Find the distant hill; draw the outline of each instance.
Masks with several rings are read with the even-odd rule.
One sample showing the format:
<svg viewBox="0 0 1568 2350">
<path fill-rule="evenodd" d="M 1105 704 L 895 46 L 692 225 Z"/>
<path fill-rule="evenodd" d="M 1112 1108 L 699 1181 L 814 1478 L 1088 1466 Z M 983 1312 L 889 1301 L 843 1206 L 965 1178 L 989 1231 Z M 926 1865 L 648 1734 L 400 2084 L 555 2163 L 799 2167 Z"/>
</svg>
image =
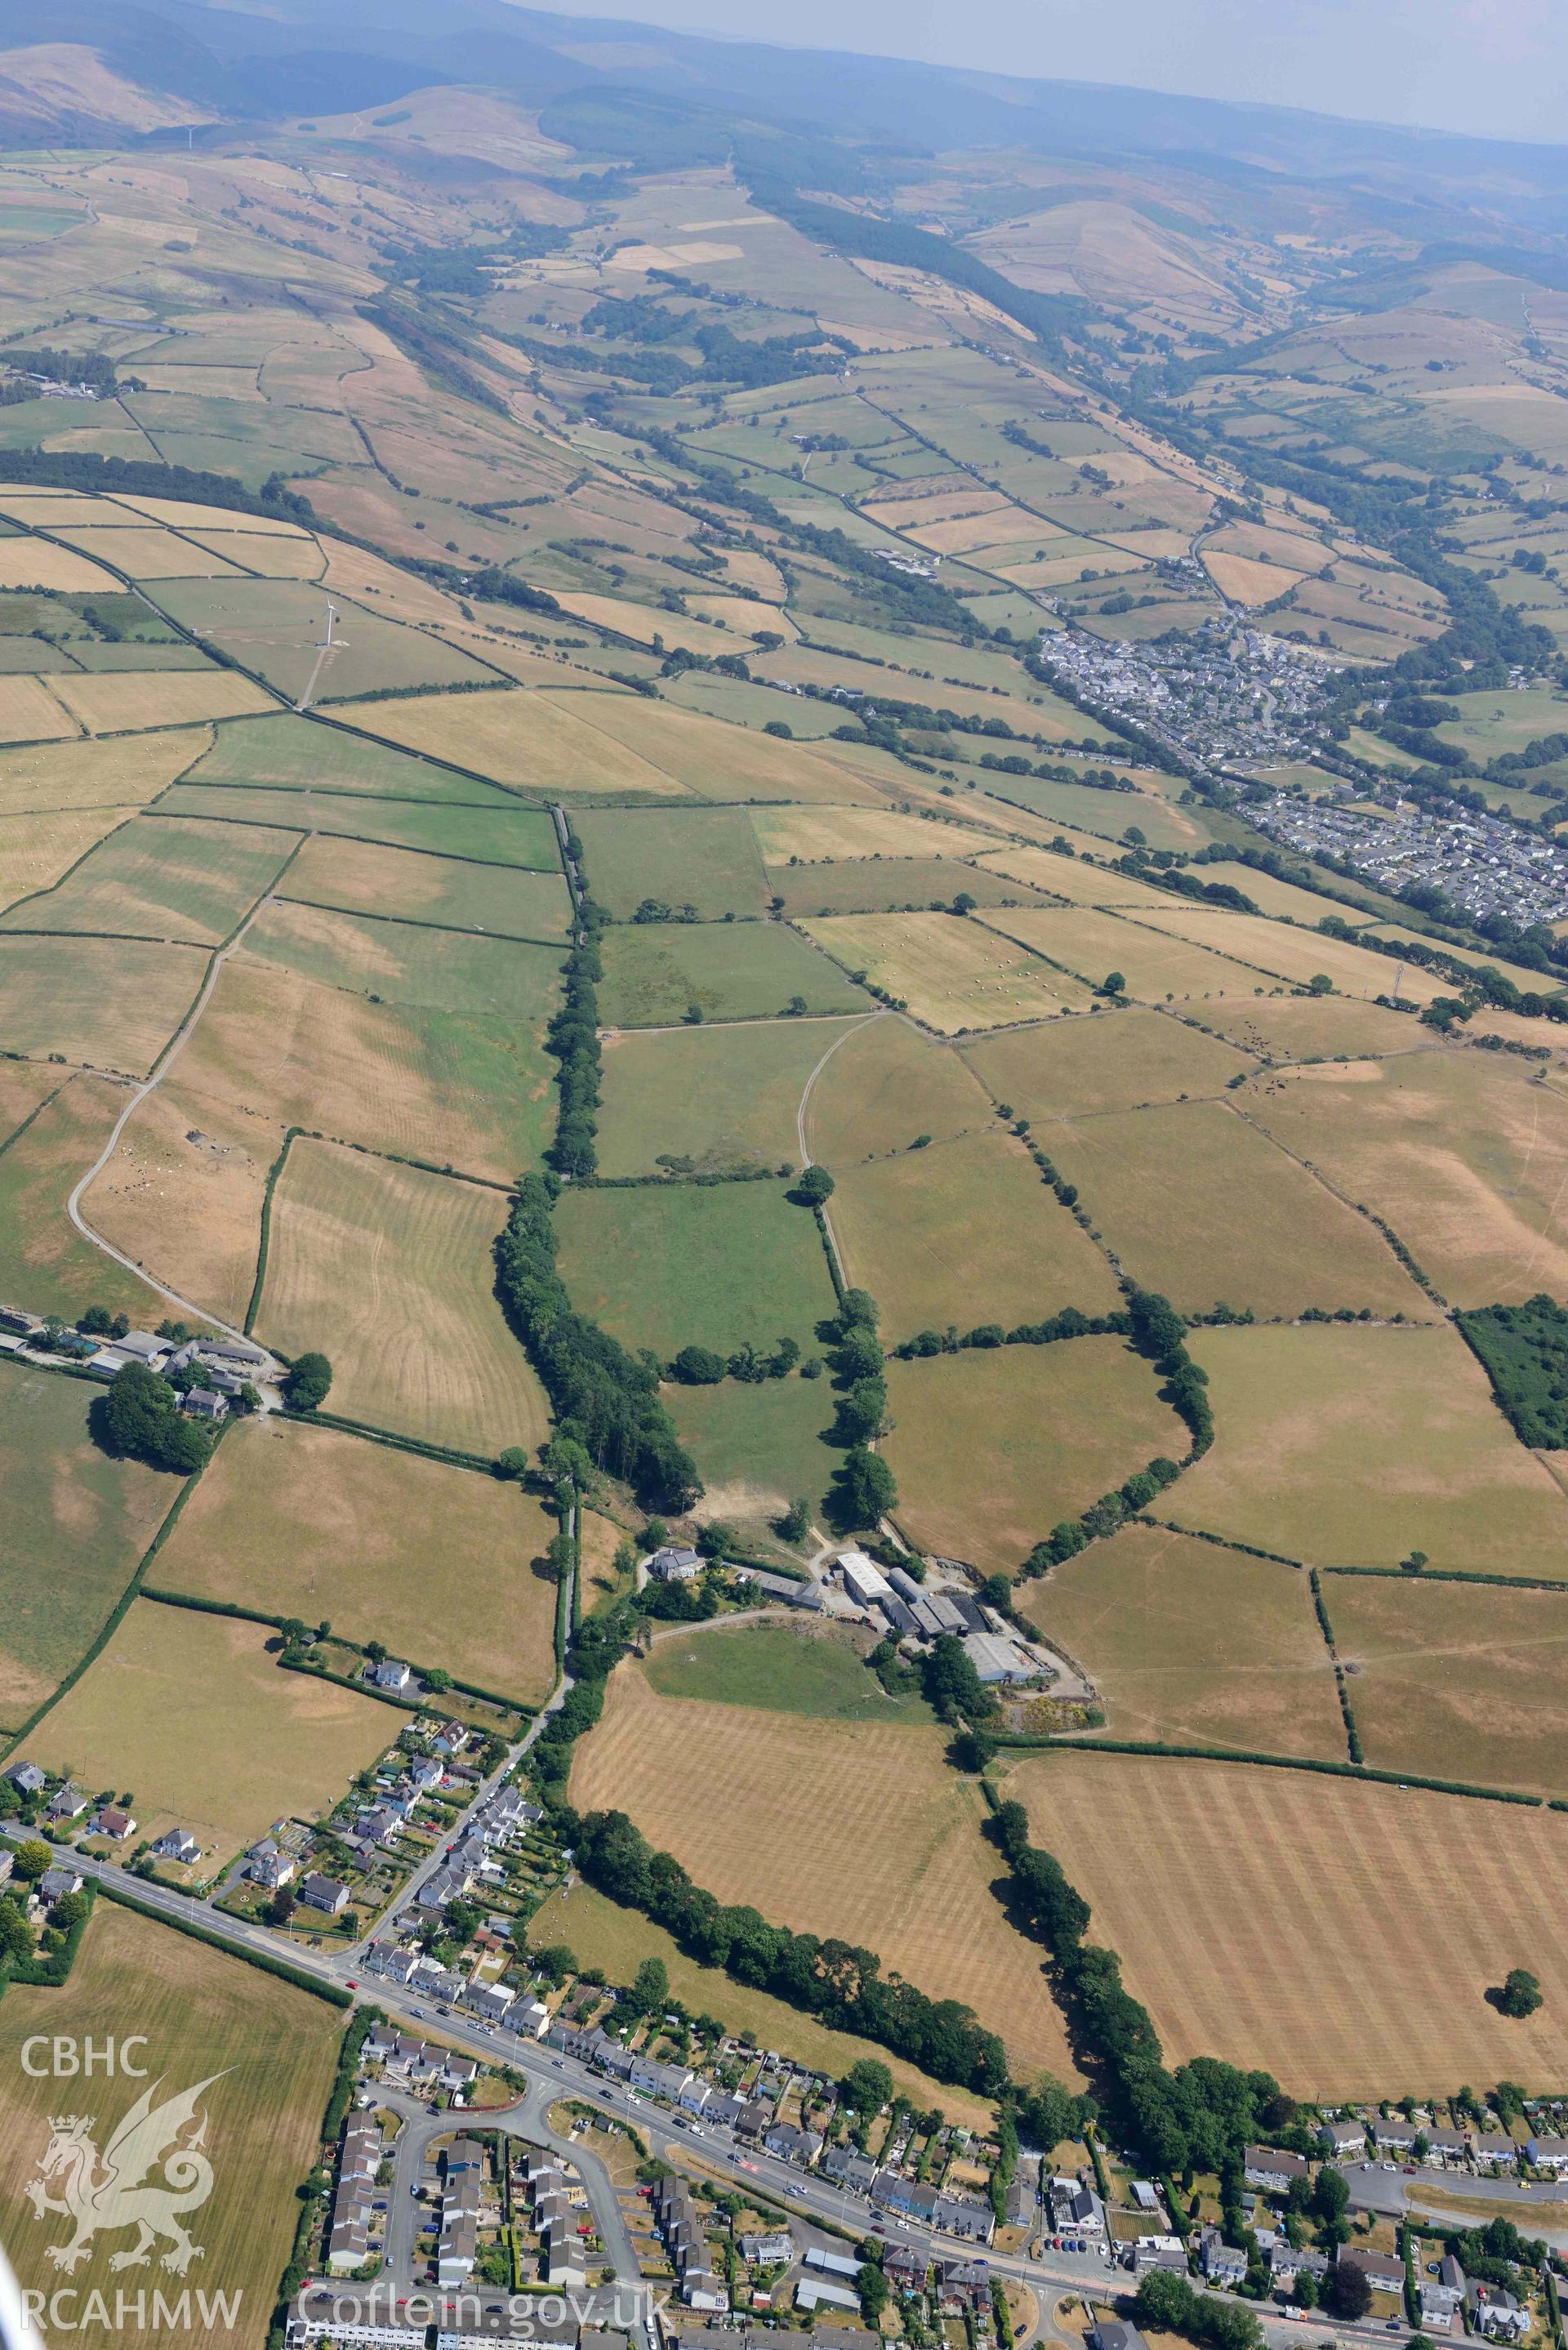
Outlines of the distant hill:
<svg viewBox="0 0 1568 2350">
<path fill-rule="evenodd" d="M 769 129 L 798 151 L 790 172 L 799 185 L 853 184 L 853 171 L 826 161 L 831 144 L 892 161 L 959 146 L 1031 149 L 1056 155 L 1165 158 L 1217 176 L 1340 183 L 1445 206 L 1481 204 L 1516 227 L 1552 234 L 1568 226 L 1568 147 L 1516 144 L 1141 90 L 956 72 L 915 62 L 826 52 L 712 39 L 609 18 L 571 17 L 494 0 L 450 0 L 435 22 L 427 0 L 335 0 L 326 47 L 319 0 L 279 0 L 266 16 L 182 0 L 144 0 L 127 7 L 99 0 L 59 0 L 47 19 L 50 42 L 91 49 L 131 97 L 94 80 L 86 107 L 35 93 L 23 109 L 35 131 L 45 120 L 63 142 L 89 140 L 104 103 L 125 129 L 151 128 L 157 100 L 213 120 L 242 121 L 389 104 L 413 88 L 454 81 L 493 86 L 535 109 L 555 108 L 551 130 L 587 155 L 653 169 L 723 151 L 730 117 Z M 0 0 L 0 50 L 32 47 L 40 28 L 36 7 Z M 0 56 L 0 119 L 4 119 L 5 59 Z"/>
</svg>

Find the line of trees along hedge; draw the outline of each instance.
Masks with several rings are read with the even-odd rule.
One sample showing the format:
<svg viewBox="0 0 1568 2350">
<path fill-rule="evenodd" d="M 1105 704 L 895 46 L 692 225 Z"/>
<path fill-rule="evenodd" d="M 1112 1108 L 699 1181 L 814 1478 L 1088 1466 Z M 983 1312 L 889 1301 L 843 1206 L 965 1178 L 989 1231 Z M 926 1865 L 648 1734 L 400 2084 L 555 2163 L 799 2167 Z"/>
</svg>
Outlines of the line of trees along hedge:
<svg viewBox="0 0 1568 2350">
<path fill-rule="evenodd" d="M 598 941 L 604 917 L 588 896 L 580 840 L 568 830 L 567 847 L 583 884 L 576 941 L 565 972 L 565 1000 L 547 1031 L 546 1046 L 558 1062 L 557 1130 L 547 1155 L 556 1173 L 522 1176 L 512 1212 L 495 1244 L 498 1294 L 548 1392 L 560 1436 L 579 1441 L 597 1467 L 629 1482 L 645 1507 L 679 1515 L 690 1508 L 704 1488 L 659 1395 L 659 1367 L 649 1357 L 634 1357 L 614 1337 L 575 1311 L 557 1268 L 552 1211 L 563 1176 L 590 1177 L 597 1167 L 595 1139 L 599 1087 L 597 985 L 603 973 Z"/>
<path fill-rule="evenodd" d="M 577 936 L 565 969 L 563 1003 L 546 1029 L 545 1049 L 557 1060 L 558 1110 L 556 1132 L 546 1157 L 560 1174 L 581 1179 L 594 1176 L 597 1165 L 596 1141 L 601 1055 L 597 1030 L 597 986 L 603 975 L 599 940 L 605 919 L 601 910 L 586 893 L 579 905 Z M 583 870 L 580 842 L 568 833 L 568 846 L 580 875 Z"/>
<path fill-rule="evenodd" d="M 91 452 L 23 447 L 5 452 L 6 480 L 12 484 L 77 490 L 91 495 L 134 495 L 177 499 L 255 515 L 285 515 L 309 528 L 322 526 L 308 499 L 286 487 L 281 473 L 269 476 L 259 493 L 251 491 L 234 476 L 153 461 L 101 456 Z"/>
<path fill-rule="evenodd" d="M 1028 1816 L 1021 1804 L 993 1799 L 994 1808 L 985 1830 L 1009 1863 L 1013 1904 L 1021 1921 L 1052 1953 L 1055 1989 L 1107 2095 L 1115 2126 L 1158 2173 L 1239 2172 L 1245 2144 L 1289 2126 L 1296 2108 L 1271 2074 L 1243 2071 L 1215 2058 L 1194 2058 L 1173 2073 L 1164 2065 L 1162 2046 L 1148 2012 L 1126 1990 L 1116 1952 L 1085 1941 L 1091 1909 L 1051 1854 L 1030 1844 Z"/>
<path fill-rule="evenodd" d="M 696 1885 L 672 1856 L 653 1849 L 624 1812 L 590 1813 L 580 1821 L 576 1838 L 578 1865 L 586 1879 L 608 1897 L 653 1918 L 701 1963 L 722 1967 L 736 1981 L 764 1990 L 836 2029 L 874 2040 L 939 2080 L 995 2096 L 1009 2084 L 1005 2054 L 999 2037 L 980 2026 L 970 2010 L 954 2001 L 935 2001 L 905 1981 L 883 1980 L 877 1953 L 836 1939 L 824 1939 L 772 1924 L 751 1907 L 725 1905 Z"/>
<path fill-rule="evenodd" d="M 559 1187 L 554 1178 L 530 1174 L 521 1178 L 516 1202 L 495 1244 L 499 1292 L 549 1396 L 560 1435 L 578 1440 L 599 1468 L 631 1483 L 644 1507 L 680 1514 L 689 1509 L 703 1490 L 692 1458 L 682 1446 L 659 1397 L 658 1366 L 632 1357 L 616 1339 L 574 1309 L 556 1266 L 556 1247 L 551 1211 Z"/>
</svg>

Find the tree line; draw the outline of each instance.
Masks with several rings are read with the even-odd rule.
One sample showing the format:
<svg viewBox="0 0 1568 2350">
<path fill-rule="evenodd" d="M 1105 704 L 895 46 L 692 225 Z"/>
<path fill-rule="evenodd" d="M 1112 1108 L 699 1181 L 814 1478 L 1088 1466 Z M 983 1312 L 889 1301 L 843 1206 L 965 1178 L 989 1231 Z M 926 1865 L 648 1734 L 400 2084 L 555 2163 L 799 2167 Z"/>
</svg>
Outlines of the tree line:
<svg viewBox="0 0 1568 2350">
<path fill-rule="evenodd" d="M 999 2036 L 981 2028 L 970 2010 L 956 2001 L 936 2001 L 904 1981 L 884 1979 L 877 1953 L 835 1938 L 823 1939 L 773 1924 L 748 1905 L 722 1905 L 668 1854 L 655 1850 L 623 1812 L 590 1813 L 579 1822 L 573 1840 L 584 1877 L 608 1897 L 653 1918 L 701 1963 L 722 1967 L 737 1981 L 763 1990 L 836 2029 L 876 2041 L 938 2079 L 985 2095 L 997 2095 L 1009 2083 L 1005 2054 Z"/>
</svg>

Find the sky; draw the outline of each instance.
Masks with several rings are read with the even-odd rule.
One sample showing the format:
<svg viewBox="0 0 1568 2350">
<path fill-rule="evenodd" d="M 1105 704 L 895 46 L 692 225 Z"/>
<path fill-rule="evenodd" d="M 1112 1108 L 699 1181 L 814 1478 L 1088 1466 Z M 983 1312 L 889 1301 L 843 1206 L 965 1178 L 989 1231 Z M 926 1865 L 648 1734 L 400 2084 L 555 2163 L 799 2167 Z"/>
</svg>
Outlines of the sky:
<svg viewBox="0 0 1568 2350">
<path fill-rule="evenodd" d="M 1358 119 L 1562 144 L 1568 133 L 1568 0 L 792 0 L 786 11 L 760 0 L 541 0 L 564 13 L 618 16 L 738 38 L 866 52 L 1034 78 L 1114 83 L 1188 95 L 1286 105 Z"/>
</svg>

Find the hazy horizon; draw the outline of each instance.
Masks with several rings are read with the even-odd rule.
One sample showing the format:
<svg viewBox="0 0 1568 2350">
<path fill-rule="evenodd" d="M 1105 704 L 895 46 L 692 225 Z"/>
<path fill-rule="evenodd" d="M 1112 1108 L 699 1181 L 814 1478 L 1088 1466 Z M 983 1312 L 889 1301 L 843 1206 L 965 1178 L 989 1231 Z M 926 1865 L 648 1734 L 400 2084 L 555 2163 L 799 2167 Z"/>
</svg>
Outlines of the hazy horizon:
<svg viewBox="0 0 1568 2350">
<path fill-rule="evenodd" d="M 962 11 L 917 0 L 797 0 L 786 27 L 754 0 L 552 0 L 562 15 L 630 19 L 668 30 L 906 59 L 986 73 L 1133 88 L 1169 95 L 1302 109 L 1345 120 L 1562 145 L 1568 80 L 1568 10 L 1551 0 L 1274 0 L 1264 16 L 1251 0 L 1133 0 L 1086 14 L 1066 0 L 976 0 Z"/>
</svg>

